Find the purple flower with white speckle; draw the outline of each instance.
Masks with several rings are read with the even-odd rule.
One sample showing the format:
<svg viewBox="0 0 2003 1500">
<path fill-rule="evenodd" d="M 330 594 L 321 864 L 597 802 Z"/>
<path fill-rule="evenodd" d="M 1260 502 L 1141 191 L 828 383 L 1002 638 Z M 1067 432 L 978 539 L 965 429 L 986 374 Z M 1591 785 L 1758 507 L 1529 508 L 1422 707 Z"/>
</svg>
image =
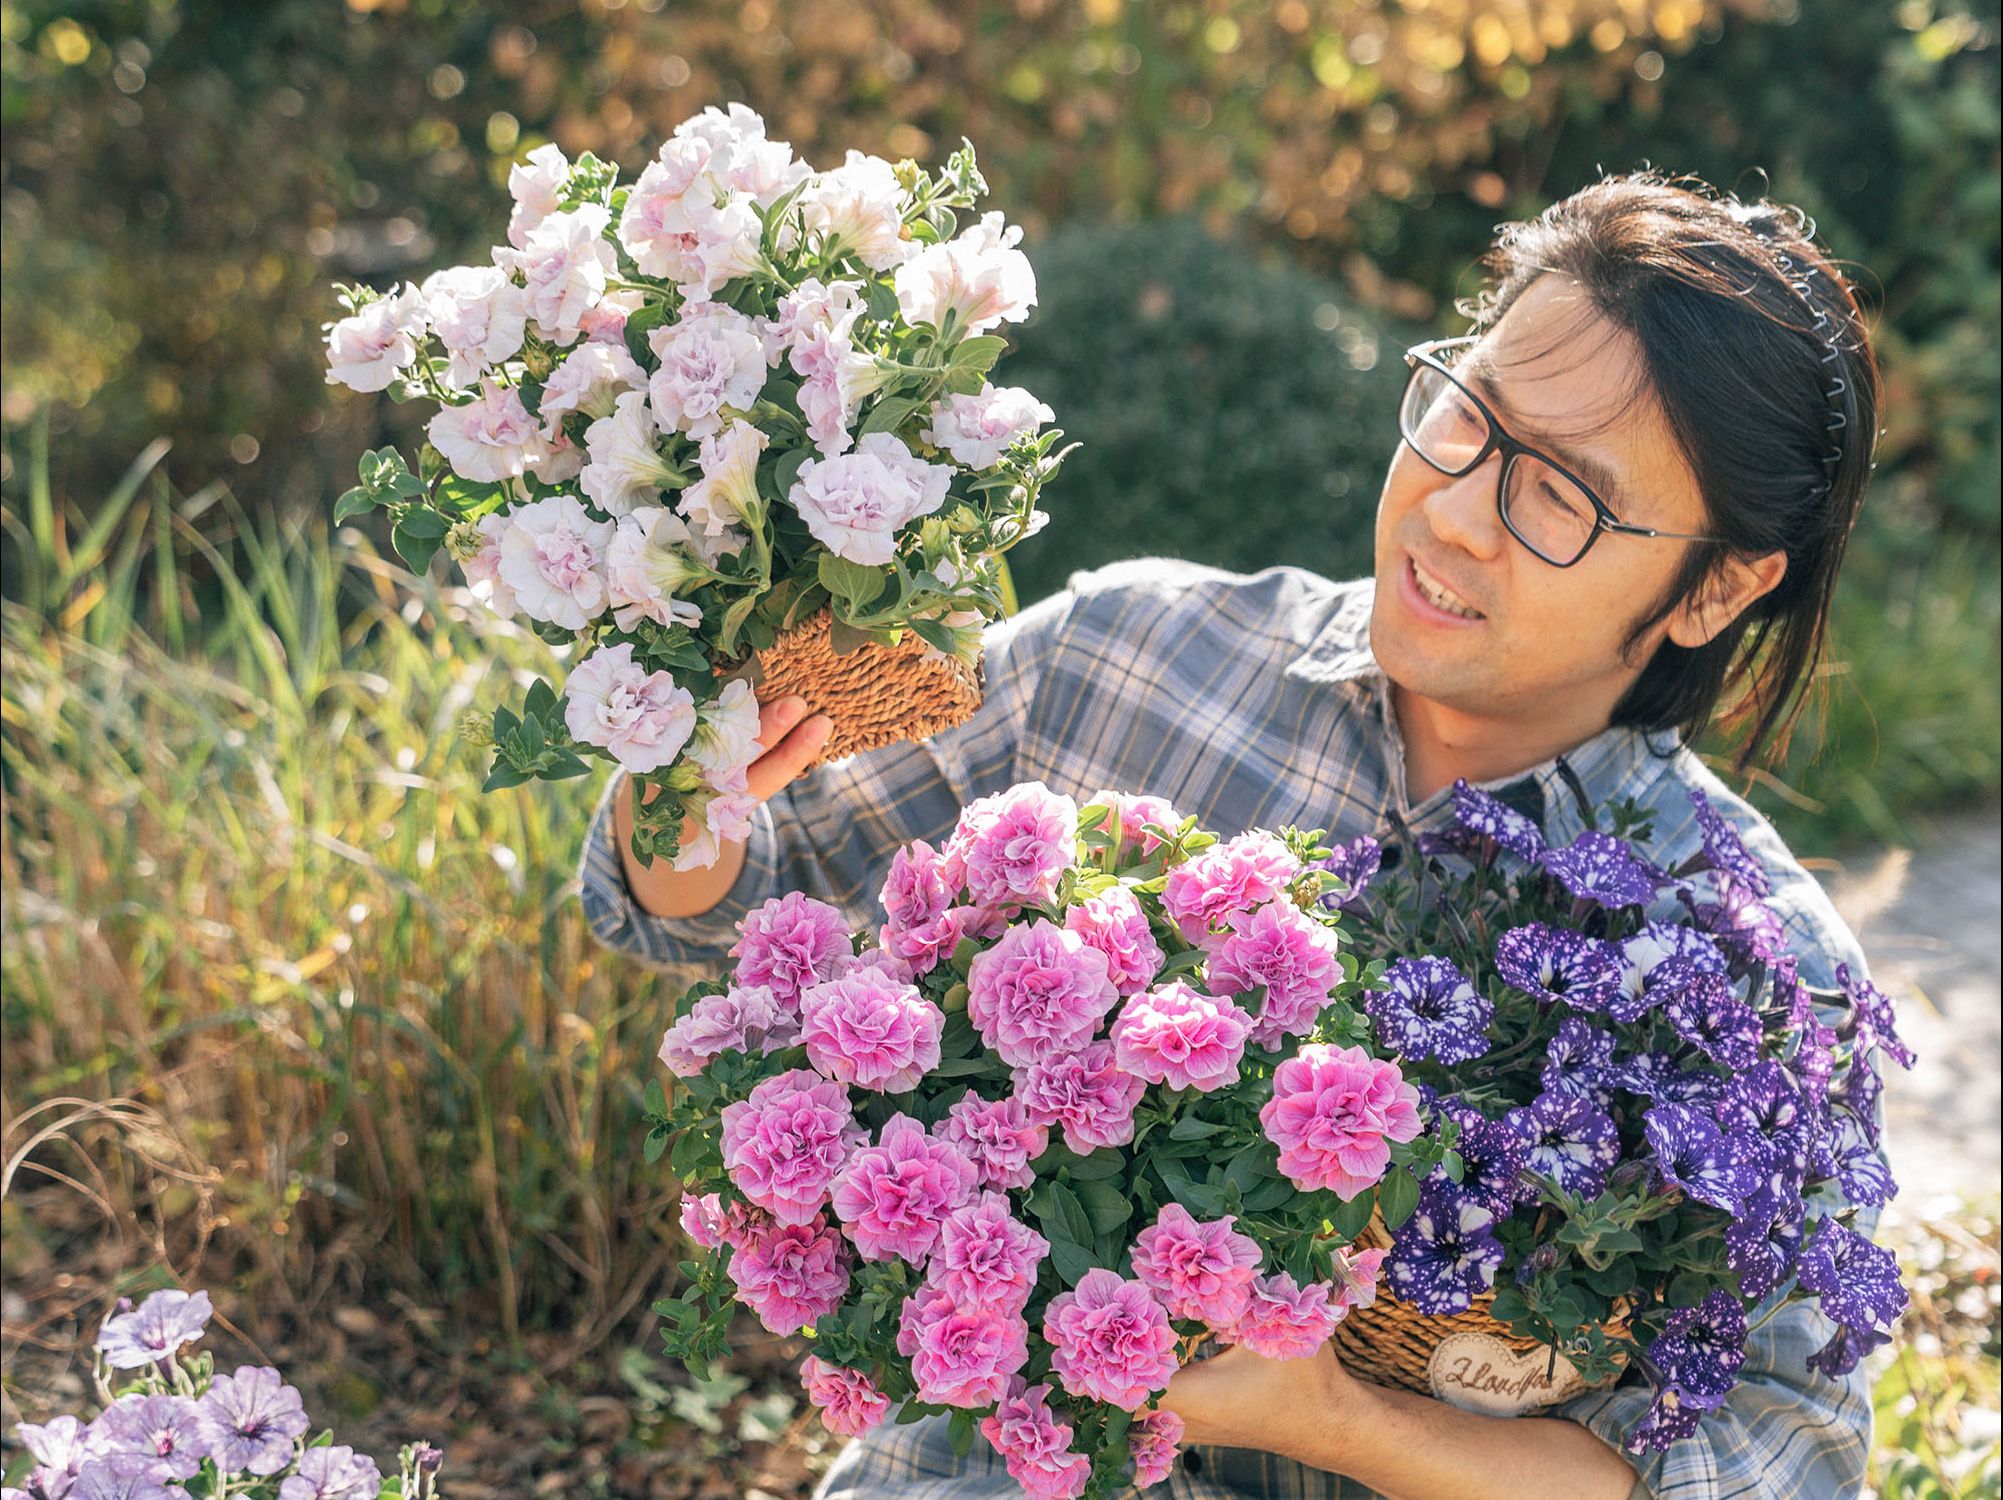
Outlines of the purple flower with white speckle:
<svg viewBox="0 0 2003 1500">
<path fill-rule="evenodd" d="M 206 1425 L 194 1401 L 186 1396 L 161 1394 L 120 1396 L 93 1424 L 93 1437 L 100 1455 L 108 1457 L 134 1457 L 149 1460 L 157 1478 L 188 1479 L 196 1473 L 209 1451 Z"/>
<path fill-rule="evenodd" d="M 1722 1091 L 1723 1081 L 1708 1072 L 1688 1070 L 1676 1058 L 1664 1053 L 1650 1052 L 1626 1058 L 1608 1070 L 1607 1080 L 1618 1089 L 1648 1097 L 1658 1103 L 1697 1105 L 1708 1110 Z"/>
<path fill-rule="evenodd" d="M 1446 1175 L 1444 1167 L 1437 1169 L 1430 1180 L 1446 1193 L 1481 1204 L 1499 1219 L 1508 1216 L 1523 1189 L 1524 1149 L 1518 1134 L 1504 1121 L 1489 1119 L 1475 1108 L 1454 1105 L 1444 1112 L 1460 1126 L 1454 1149 L 1461 1159 L 1462 1171 L 1458 1183 Z"/>
<path fill-rule="evenodd" d="M 374 1500 L 381 1490 L 382 1474 L 374 1461 L 343 1444 L 307 1449 L 300 1459 L 296 1473 L 282 1481 L 278 1500 Z"/>
<path fill-rule="evenodd" d="M 1625 1445 L 1629 1452 L 1664 1451 L 1675 1443 L 1694 1435 L 1705 1413 L 1702 1408 L 1682 1406 L 1672 1391 L 1658 1395 L 1641 1422 L 1626 1436 Z"/>
<path fill-rule="evenodd" d="M 1785 933 L 1779 918 L 1749 886 L 1722 871 L 1713 871 L 1709 878 L 1714 900 L 1692 903 L 1693 916 L 1700 926 L 1715 936 L 1741 965 L 1773 964 L 1785 953 Z"/>
<path fill-rule="evenodd" d="M 1732 1069 L 1750 1068 L 1760 1057 L 1762 1030 L 1758 1014 L 1737 996 L 1729 979 L 1722 975 L 1697 973 L 1682 960 L 1671 960 L 1658 968 L 1658 976 L 1675 965 L 1683 970 L 1663 1011 L 1675 1033 L 1710 1059 Z"/>
<path fill-rule="evenodd" d="M 1808 1367 L 1831 1378 L 1840 1378 L 1850 1373 L 1867 1356 L 1890 1341 L 1890 1333 L 1838 1325 L 1832 1338 L 1819 1350 L 1804 1361 Z"/>
<path fill-rule="evenodd" d="M 274 1474 L 286 1467 L 293 1455 L 293 1441 L 305 1433 L 310 1425 L 298 1391 L 285 1384 L 276 1368 L 243 1366 L 232 1376 L 216 1376 L 199 1407 L 208 1424 L 209 1453 L 225 1473 L 246 1472 L 261 1476 Z"/>
<path fill-rule="evenodd" d="M 1563 1021 L 1548 1045 L 1546 1063 L 1540 1076 L 1544 1091 L 1549 1094 L 1587 1098 L 1597 1102 L 1606 1100 L 1608 1087 L 1607 1072 L 1612 1062 L 1614 1043 L 1613 1035 L 1573 1016 Z"/>
<path fill-rule="evenodd" d="M 1724 871 L 1761 898 L 1771 893 L 1771 882 L 1765 869 L 1746 847 L 1737 829 L 1716 810 L 1703 792 L 1692 789 L 1690 795 L 1701 832 L 1704 850 L 1712 868 Z"/>
<path fill-rule="evenodd" d="M 1495 967 L 1505 982 L 1545 1004 L 1563 1001 L 1577 1009 L 1592 1012 L 1603 1010 L 1622 973 L 1620 954 L 1612 945 L 1574 930 L 1532 922 L 1504 933 L 1495 946 Z"/>
<path fill-rule="evenodd" d="M 1893 1253 L 1837 1221 L 1825 1219 L 1803 1248 L 1796 1268 L 1801 1287 L 1820 1296 L 1822 1310 L 1835 1322 L 1856 1329 L 1887 1332 L 1907 1307 L 1907 1298 Z"/>
<path fill-rule="evenodd" d="M 1521 1145 L 1524 1169 L 1555 1181 L 1561 1189 L 1591 1201 L 1605 1189 L 1607 1175 L 1620 1158 L 1617 1124 L 1594 1100 L 1582 1096 L 1546 1092 L 1528 1105 L 1510 1110 L 1504 1120 Z"/>
<path fill-rule="evenodd" d="M 1649 1345 L 1648 1355 L 1664 1391 L 1673 1392 L 1680 1408 L 1712 1409 L 1721 1404 L 1732 1388 L 1745 1359 L 1744 1345 L 1749 1331 L 1740 1300 L 1725 1288 L 1714 1288 L 1699 1306 L 1675 1311 L 1666 1320 L 1664 1332 Z"/>
<path fill-rule="evenodd" d="M 1392 1293 L 1430 1316 L 1467 1311 L 1476 1296 L 1490 1288 L 1505 1253 L 1494 1231 L 1494 1215 L 1479 1203 L 1444 1192 L 1436 1185 L 1423 1186 L 1417 1211 L 1394 1234 L 1394 1248 L 1386 1269 Z"/>
<path fill-rule="evenodd" d="M 1902 1041 L 1896 1029 L 1894 1005 L 1891 999 L 1862 976 L 1854 973 L 1848 964 L 1838 964 L 1836 978 L 1857 1016 L 1859 1049 L 1868 1051 L 1873 1046 L 1881 1048 L 1903 1068 L 1910 1069 L 1916 1061 L 1915 1053 Z"/>
<path fill-rule="evenodd" d="M 1621 944 L 1622 969 L 1606 1008 L 1611 1019 L 1622 1024 L 1633 1024 L 1666 1002 L 1691 972 L 1727 974 L 1729 965 L 1716 940 L 1698 929 L 1676 923 L 1653 921 Z"/>
<path fill-rule="evenodd" d="M 1487 792 L 1472 786 L 1463 779 L 1456 781 L 1452 792 L 1455 816 L 1461 827 L 1480 838 L 1490 840 L 1524 860 L 1535 863 L 1545 854 L 1546 844 L 1542 832 L 1534 821 Z"/>
<path fill-rule="evenodd" d="M 1336 847 L 1317 867 L 1343 880 L 1346 889 L 1340 892 L 1330 892 L 1319 899 L 1323 908 L 1333 910 L 1356 910 L 1360 905 L 1371 881 L 1381 871 L 1382 847 L 1375 839 L 1365 835 Z"/>
<path fill-rule="evenodd" d="M 1783 1203 L 1776 1195 L 1765 1190 L 1746 1199 L 1740 1216 L 1723 1230 L 1728 1266 L 1739 1275 L 1741 1296 L 1760 1300 L 1773 1291 L 1793 1268 L 1803 1239 L 1803 1224 L 1798 1197 Z"/>
<path fill-rule="evenodd" d="M 190 1293 L 169 1289 L 153 1293 L 134 1311 L 126 1311 L 107 1319 L 100 1330 L 96 1347 L 113 1369 L 135 1369 L 147 1367 L 201 1336 L 213 1312 L 207 1291 Z"/>
<path fill-rule="evenodd" d="M 1412 1062 L 1433 1058 L 1445 1066 L 1468 1061 L 1484 1055 L 1491 1045 L 1485 1033 L 1493 1017 L 1493 1003 L 1478 993 L 1454 964 L 1438 956 L 1397 960 L 1384 971 L 1384 988 L 1365 992 L 1362 1007 L 1375 1022 L 1378 1040 Z"/>
<path fill-rule="evenodd" d="M 1875 1131 L 1866 1120 L 1845 1108 L 1837 1107 L 1830 1111 L 1830 1129 L 1827 1141 L 1830 1174 L 1836 1178 L 1845 1200 L 1852 1205 L 1882 1206 L 1897 1194 L 1897 1185 L 1881 1152 Z"/>
<path fill-rule="evenodd" d="M 1542 855 L 1542 866 L 1579 900 L 1610 908 L 1647 905 L 1665 882 L 1665 877 L 1625 840 L 1595 831 L 1586 831 L 1565 848 L 1548 850 Z"/>
<path fill-rule="evenodd" d="M 1738 1216 L 1745 1198 L 1761 1189 L 1768 1149 L 1757 1137 L 1734 1139 L 1726 1136 L 1709 1116 L 1685 1104 L 1666 1103 L 1653 1106 L 1645 1115 L 1644 1128 L 1657 1167 L 1665 1181 L 1682 1188 L 1689 1197 Z"/>
</svg>

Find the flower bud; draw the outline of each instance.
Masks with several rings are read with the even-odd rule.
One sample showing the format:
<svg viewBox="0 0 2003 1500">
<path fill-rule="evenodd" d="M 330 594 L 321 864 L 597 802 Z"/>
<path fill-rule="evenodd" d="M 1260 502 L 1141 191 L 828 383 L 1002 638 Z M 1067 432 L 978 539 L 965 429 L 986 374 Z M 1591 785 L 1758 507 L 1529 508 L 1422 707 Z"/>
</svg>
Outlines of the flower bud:
<svg viewBox="0 0 2003 1500">
<path fill-rule="evenodd" d="M 461 715 L 458 725 L 458 734 L 461 741 L 474 748 L 488 748 L 494 743 L 491 718 L 487 712 L 477 709 L 468 709 Z"/>
<path fill-rule="evenodd" d="M 444 547 L 448 555 L 455 561 L 463 564 L 478 555 L 484 544 L 484 539 L 476 522 L 460 521 L 450 526 L 444 540 Z"/>
</svg>

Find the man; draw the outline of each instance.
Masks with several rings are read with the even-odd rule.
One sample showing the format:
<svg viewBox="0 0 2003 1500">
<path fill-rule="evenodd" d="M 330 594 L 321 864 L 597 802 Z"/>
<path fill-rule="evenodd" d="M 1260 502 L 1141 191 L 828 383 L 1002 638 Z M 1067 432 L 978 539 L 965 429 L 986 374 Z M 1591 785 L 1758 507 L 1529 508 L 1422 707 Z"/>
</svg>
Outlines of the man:
<svg viewBox="0 0 2003 1500">
<path fill-rule="evenodd" d="M 1471 338 L 1417 348 L 1376 521 L 1374 579 L 1340 585 L 1291 567 L 1244 577 L 1153 559 L 1090 573 L 987 635 L 988 701 L 970 723 L 930 741 L 837 761 L 802 776 L 831 727 L 794 700 L 768 706 L 751 789 L 766 802 L 749 840 L 707 871 L 641 870 L 626 850 L 628 795 L 615 783 L 593 824 L 582 873 L 584 905 L 601 940 L 655 961 L 719 966 L 748 907 L 791 888 L 835 902 L 865 925 L 894 848 L 917 837 L 940 841 L 967 800 L 1028 779 L 1083 797 L 1103 788 L 1156 793 L 1221 833 L 1288 824 L 1325 827 L 1334 838 L 1445 825 L 1456 778 L 1501 790 L 1561 841 L 1579 830 L 1574 782 L 1597 802 L 1628 795 L 1657 812 L 1657 855 L 1672 865 L 1697 846 L 1688 791 L 1702 789 L 1773 872 L 1773 905 L 1811 984 L 1860 961 L 1853 938 L 1771 829 L 1681 743 L 1725 716 L 1744 726 L 1749 757 L 1782 745 L 1821 648 L 1835 575 L 1865 487 L 1876 426 L 1877 373 L 1854 299 L 1794 215 L 1646 174 L 1603 181 L 1498 237 Z M 1549 1497 L 1837 1496 L 1860 1487 L 1871 1417 L 1861 1376 L 1825 1380 L 1803 1364 L 1831 1333 L 1818 1311 L 1796 1307 L 1754 1335 L 1742 1385 L 1696 1436 L 1647 1457 L 1618 1447 L 1649 1399 L 1632 1384 L 1574 1399 L 1548 1417 L 1498 1420 L 1354 1380 L 1332 1354 L 1276 1365 L 1236 1348 L 1179 1374 L 1165 1401 L 1186 1420 L 1189 1449 L 1159 1492 L 1177 1496 Z M 844 1453 L 823 1488 L 827 1499 L 1015 1494 L 985 1444 L 956 1459 L 939 1420 L 882 1428 Z"/>
</svg>

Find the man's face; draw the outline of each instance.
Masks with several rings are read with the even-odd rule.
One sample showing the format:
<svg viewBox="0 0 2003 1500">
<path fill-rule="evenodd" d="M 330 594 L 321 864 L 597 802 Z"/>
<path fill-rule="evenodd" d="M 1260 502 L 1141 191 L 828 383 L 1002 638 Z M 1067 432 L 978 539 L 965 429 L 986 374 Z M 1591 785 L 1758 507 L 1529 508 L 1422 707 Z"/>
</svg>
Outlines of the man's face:
<svg viewBox="0 0 2003 1500">
<path fill-rule="evenodd" d="M 1372 650 L 1392 683 L 1444 707 L 1478 717 L 1538 718 L 1560 702 L 1610 711 L 1652 652 L 1652 639 L 1624 660 L 1622 644 L 1670 588 L 1690 543 L 1603 533 L 1574 567 L 1556 568 L 1533 554 L 1505 529 L 1496 503 L 1500 453 L 1460 477 L 1447 477 L 1401 444 L 1385 481 L 1375 527 L 1376 594 L 1371 627 Z M 1548 274 L 1529 287 L 1494 328 L 1452 365 L 1458 378 L 1485 401 L 1509 434 L 1581 474 L 1599 470 L 1617 482 L 1594 487 L 1616 518 L 1665 531 L 1702 534 L 1707 524 L 1699 489 L 1647 387 L 1639 352 L 1630 337 L 1600 316 L 1573 283 Z"/>
</svg>

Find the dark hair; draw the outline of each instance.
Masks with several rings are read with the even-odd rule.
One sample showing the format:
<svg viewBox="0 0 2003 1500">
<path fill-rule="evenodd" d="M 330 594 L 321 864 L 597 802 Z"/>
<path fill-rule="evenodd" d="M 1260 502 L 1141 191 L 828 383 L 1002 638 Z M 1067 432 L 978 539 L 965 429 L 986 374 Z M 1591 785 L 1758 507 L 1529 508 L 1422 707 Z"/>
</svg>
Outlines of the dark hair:
<svg viewBox="0 0 2003 1500">
<path fill-rule="evenodd" d="M 1814 225 L 1800 210 L 1764 200 L 1748 203 L 1694 180 L 1650 171 L 1607 177 L 1552 206 L 1534 220 L 1504 225 L 1484 262 L 1489 284 L 1463 311 L 1486 331 L 1538 277 L 1554 272 L 1578 284 L 1600 315 L 1636 340 L 1651 396 L 1663 413 L 1699 486 L 1717 544 L 1694 544 L 1671 588 L 1625 643 L 1630 651 L 1680 604 L 1708 585 L 1727 555 L 1786 554 L 1782 582 L 1706 645 L 1690 649 L 1665 639 L 1614 711 L 1613 722 L 1652 732 L 1674 728 L 1691 738 L 1715 722 L 1738 739 L 1738 768 L 1783 757 L 1822 654 L 1835 579 L 1869 479 L 1878 429 L 1879 379 L 1867 331 L 1852 288 L 1813 243 Z"/>
</svg>

